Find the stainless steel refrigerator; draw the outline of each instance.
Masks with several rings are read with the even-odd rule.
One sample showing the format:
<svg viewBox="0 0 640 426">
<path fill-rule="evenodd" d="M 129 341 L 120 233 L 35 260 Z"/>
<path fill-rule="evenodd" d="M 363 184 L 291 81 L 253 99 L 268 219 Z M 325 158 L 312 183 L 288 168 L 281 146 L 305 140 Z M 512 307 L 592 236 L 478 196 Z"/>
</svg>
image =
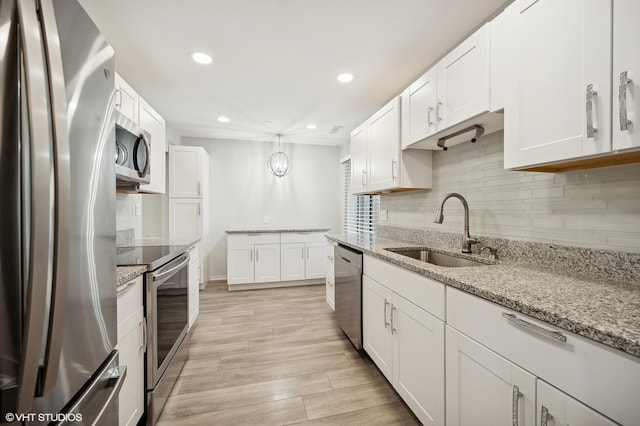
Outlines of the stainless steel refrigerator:
<svg viewBox="0 0 640 426">
<path fill-rule="evenodd" d="M 118 363 L 117 342 L 115 232 L 115 196 L 114 51 L 76 0 L 0 0 L 0 367 L 0 422 L 32 424 L 58 423 L 91 424 L 117 424 L 117 396 L 126 372 Z"/>
</svg>

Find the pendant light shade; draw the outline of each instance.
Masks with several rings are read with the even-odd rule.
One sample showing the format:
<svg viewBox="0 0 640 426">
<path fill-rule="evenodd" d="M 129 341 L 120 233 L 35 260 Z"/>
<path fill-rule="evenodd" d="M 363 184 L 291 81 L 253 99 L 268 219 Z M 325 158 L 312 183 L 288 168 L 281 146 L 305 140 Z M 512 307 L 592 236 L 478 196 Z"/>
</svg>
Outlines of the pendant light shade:
<svg viewBox="0 0 640 426">
<path fill-rule="evenodd" d="M 272 175 L 279 177 L 283 177 L 288 174 L 291 168 L 291 161 L 287 154 L 282 151 L 280 145 L 280 139 L 282 135 L 278 133 L 278 151 L 270 155 L 267 160 L 267 165 L 269 170 Z"/>
</svg>

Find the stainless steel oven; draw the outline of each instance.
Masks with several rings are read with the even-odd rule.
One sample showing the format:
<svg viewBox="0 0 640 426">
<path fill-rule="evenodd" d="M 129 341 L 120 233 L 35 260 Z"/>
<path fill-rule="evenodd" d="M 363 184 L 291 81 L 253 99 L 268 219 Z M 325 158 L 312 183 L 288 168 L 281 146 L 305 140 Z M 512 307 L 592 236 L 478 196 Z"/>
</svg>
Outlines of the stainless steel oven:
<svg viewBox="0 0 640 426">
<path fill-rule="evenodd" d="M 149 424 L 154 424 L 157 420 L 186 360 L 188 353 L 188 278 L 189 254 L 185 253 L 171 261 L 146 274 L 146 311 L 148 339 L 147 354 L 147 419 Z"/>
</svg>

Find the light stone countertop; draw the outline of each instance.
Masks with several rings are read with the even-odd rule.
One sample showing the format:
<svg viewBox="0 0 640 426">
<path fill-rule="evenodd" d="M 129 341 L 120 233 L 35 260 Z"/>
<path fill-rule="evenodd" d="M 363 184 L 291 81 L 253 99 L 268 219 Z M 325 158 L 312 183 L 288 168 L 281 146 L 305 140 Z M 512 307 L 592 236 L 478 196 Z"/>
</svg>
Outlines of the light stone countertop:
<svg viewBox="0 0 640 426">
<path fill-rule="evenodd" d="M 117 267 L 117 286 L 119 287 L 129 282 L 134 279 L 143 274 L 147 271 L 147 265 L 142 265 L 138 266 L 121 266 Z"/>
<path fill-rule="evenodd" d="M 544 270 L 545 264 L 538 268 L 507 260 L 491 261 L 487 255 L 467 255 L 433 244 L 419 244 L 387 238 L 369 237 L 362 234 L 342 234 L 327 234 L 328 239 L 356 249 L 364 253 L 444 283 L 448 285 L 566 330 L 640 358 L 640 284 L 632 282 L 616 282 L 599 279 L 592 280 Z M 427 248 L 439 252 L 492 264 L 488 266 L 449 268 L 434 265 L 384 250 L 388 248 L 419 248 Z"/>
<path fill-rule="evenodd" d="M 180 239 L 176 239 L 157 237 L 151 237 L 147 238 L 130 240 L 118 245 L 119 248 L 125 247 L 148 246 L 178 245 L 192 246 L 200 241 L 200 239 L 192 240 Z"/>
<path fill-rule="evenodd" d="M 308 232 L 326 232 L 330 230 L 330 228 L 306 228 L 302 227 L 298 228 L 294 227 L 288 228 L 237 228 L 227 229 L 225 232 L 228 234 L 235 234 L 258 233 L 285 233 Z"/>
</svg>

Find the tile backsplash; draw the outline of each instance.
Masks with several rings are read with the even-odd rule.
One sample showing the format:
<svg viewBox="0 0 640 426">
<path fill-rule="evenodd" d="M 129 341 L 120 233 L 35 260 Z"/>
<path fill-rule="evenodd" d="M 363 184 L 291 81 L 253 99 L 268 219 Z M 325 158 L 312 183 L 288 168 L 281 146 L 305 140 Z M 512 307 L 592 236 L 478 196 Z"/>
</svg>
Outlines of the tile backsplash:
<svg viewBox="0 0 640 426">
<path fill-rule="evenodd" d="M 640 252 L 640 165 L 629 165 L 557 174 L 507 171 L 503 167 L 503 133 L 499 132 L 484 137 L 475 144 L 468 143 L 455 146 L 446 151 L 433 152 L 433 190 L 381 195 L 381 209 L 388 209 L 388 220 L 380 223 L 386 225 L 461 233 L 463 228 L 463 208 L 457 199 L 449 199 L 444 208 L 444 224 L 432 223 L 441 199 L 449 192 L 458 192 L 466 198 L 470 207 L 470 224 L 471 234 L 585 247 L 635 252 Z"/>
<path fill-rule="evenodd" d="M 121 231 L 133 229 L 135 234 L 134 238 L 142 238 L 142 215 L 136 216 L 136 204 L 138 204 L 141 212 L 142 204 L 142 199 L 140 194 L 116 194 L 116 227 L 117 231 Z"/>
</svg>

